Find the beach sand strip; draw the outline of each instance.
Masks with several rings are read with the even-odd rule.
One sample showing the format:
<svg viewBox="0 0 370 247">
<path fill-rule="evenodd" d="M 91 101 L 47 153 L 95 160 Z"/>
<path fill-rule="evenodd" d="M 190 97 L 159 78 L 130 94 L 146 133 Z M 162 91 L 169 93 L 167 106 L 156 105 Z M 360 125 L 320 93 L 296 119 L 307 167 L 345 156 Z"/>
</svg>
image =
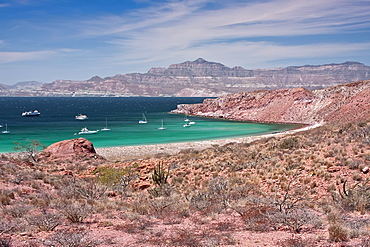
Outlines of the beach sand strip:
<svg viewBox="0 0 370 247">
<path fill-rule="evenodd" d="M 185 142 L 177 143 L 157 144 L 151 145 L 129 146 L 118 147 L 100 148 L 96 148 L 96 152 L 100 155 L 109 160 L 118 161 L 134 159 L 140 159 L 158 156 L 161 155 L 174 155 L 182 151 L 191 149 L 194 150 L 199 151 L 216 146 L 222 146 L 231 143 L 248 143 L 265 138 L 276 137 L 284 136 L 293 134 L 301 131 L 305 131 L 311 129 L 321 126 L 323 124 L 314 124 L 306 127 L 292 130 L 269 134 L 257 136 L 253 136 L 214 140 L 203 141 Z"/>
</svg>

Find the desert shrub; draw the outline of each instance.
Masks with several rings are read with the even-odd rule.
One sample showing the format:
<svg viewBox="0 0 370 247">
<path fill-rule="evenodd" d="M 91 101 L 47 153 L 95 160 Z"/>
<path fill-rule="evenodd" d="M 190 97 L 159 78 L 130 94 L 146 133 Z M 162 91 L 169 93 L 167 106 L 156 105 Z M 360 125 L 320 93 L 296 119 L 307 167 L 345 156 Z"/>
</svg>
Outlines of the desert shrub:
<svg viewBox="0 0 370 247">
<path fill-rule="evenodd" d="M 38 152 L 39 152 L 45 148 L 46 148 L 46 146 L 38 141 L 39 140 L 28 140 L 24 143 L 16 142 L 13 143 L 16 145 L 14 148 L 15 151 L 20 151 L 26 154 L 27 158 L 27 160 L 34 162 L 38 162 L 37 156 Z"/>
<path fill-rule="evenodd" d="M 148 193 L 152 196 L 155 197 L 159 197 L 163 196 L 168 197 L 175 192 L 175 191 L 174 187 L 169 184 L 162 184 L 161 186 L 153 187 L 155 188 L 148 189 Z"/>
<path fill-rule="evenodd" d="M 51 203 L 53 199 L 53 195 L 52 195 L 49 193 L 40 193 L 36 195 L 31 195 L 29 196 L 30 204 L 37 206 L 43 208 L 41 207 L 46 207 L 50 206 Z"/>
<path fill-rule="evenodd" d="M 3 220 L 5 221 L 0 221 L 0 236 L 4 234 L 4 233 L 8 233 L 12 231 L 15 227 L 15 224 L 11 222 L 8 220 Z"/>
<path fill-rule="evenodd" d="M 135 165 L 125 168 L 120 168 L 106 167 L 108 166 L 102 167 L 98 167 L 94 170 L 93 174 L 97 175 L 97 181 L 104 185 L 111 186 L 121 185 L 128 186 L 127 182 L 128 183 L 137 178 L 137 173 L 135 170 L 136 165 Z"/>
<path fill-rule="evenodd" d="M 82 179 L 73 178 L 71 179 L 66 179 L 62 181 L 61 181 L 64 185 L 60 190 L 60 196 L 63 198 L 68 199 L 81 200 L 79 199 L 87 200 L 91 203 L 93 203 L 97 200 L 98 200 L 102 199 L 105 194 L 107 190 L 107 186 L 98 183 L 91 179 L 84 180 Z"/>
<path fill-rule="evenodd" d="M 3 208 L 3 212 L 10 215 L 15 218 L 19 218 L 23 216 L 30 210 L 31 210 L 32 206 L 28 205 L 16 204 L 14 205 L 13 205 L 6 207 Z"/>
<path fill-rule="evenodd" d="M 195 209 L 202 212 L 207 214 L 216 212 L 217 213 L 221 212 L 224 209 L 228 207 L 231 197 L 232 193 L 232 189 L 229 182 L 227 178 L 223 177 L 217 177 L 210 180 L 207 187 L 205 191 L 199 191 L 190 197 L 190 206 Z"/>
<path fill-rule="evenodd" d="M 66 201 L 60 201 L 56 206 L 60 213 L 66 217 L 70 222 L 75 223 L 82 223 L 85 218 L 86 218 L 93 213 L 93 207 L 85 201 L 68 201 L 64 200 Z"/>
<path fill-rule="evenodd" d="M 270 218 L 272 222 L 276 224 L 280 224 L 288 227 L 296 233 L 300 233 L 301 230 L 303 226 L 311 225 L 317 228 L 321 227 L 322 223 L 319 217 L 314 213 L 310 210 L 303 208 L 293 208 L 293 209 L 285 211 L 279 212 L 281 211 L 274 213 L 276 214 L 269 215 Z"/>
<path fill-rule="evenodd" d="M 239 208 L 239 211 L 238 211 L 241 216 L 243 221 L 246 225 L 246 229 L 248 230 L 265 232 L 270 231 L 274 228 L 273 223 L 270 218 L 269 215 L 276 211 L 274 209 L 270 207 L 263 206 L 249 205 L 244 208 L 242 212 Z"/>
<path fill-rule="evenodd" d="M 140 215 L 146 215 L 150 214 L 151 210 L 149 200 L 150 200 L 149 195 L 143 194 L 144 193 L 140 193 L 134 196 L 133 203 L 130 204 L 130 205 L 133 211 L 134 212 Z"/>
<path fill-rule="evenodd" d="M 228 203 L 231 195 L 231 190 L 229 182 L 226 178 L 222 177 L 217 177 L 210 180 L 207 187 L 205 191 L 199 191 L 194 194 L 190 196 L 190 207 L 199 211 L 206 214 L 213 213 L 219 213 L 224 209 L 228 207 Z"/>
<path fill-rule="evenodd" d="M 12 199 L 15 199 L 15 195 L 14 192 L 13 192 L 9 190 L 0 190 L 0 203 L 3 205 L 8 205 L 10 204 Z"/>
<path fill-rule="evenodd" d="M 221 232 L 205 227 L 194 227 L 188 228 L 176 227 L 171 234 L 162 233 L 158 233 L 147 238 L 141 237 L 138 241 L 141 247 L 148 244 L 158 246 L 185 246 L 189 247 L 210 246 L 229 246 L 234 245 L 237 243 L 228 232 Z M 167 243 L 164 245 L 162 244 Z"/>
<path fill-rule="evenodd" d="M 299 146 L 299 142 L 298 138 L 294 137 L 284 138 L 280 143 L 279 146 L 280 149 L 289 149 L 298 148 Z"/>
<path fill-rule="evenodd" d="M 9 237 L 4 237 L 0 236 L 0 247 L 11 247 L 12 245 L 12 239 Z"/>
<path fill-rule="evenodd" d="M 342 186 L 342 189 L 338 189 L 337 193 L 332 193 L 332 197 L 335 203 L 339 204 L 341 206 L 345 209 L 349 211 L 356 210 L 363 214 L 370 210 L 370 181 L 369 179 L 350 185 L 345 180 Z"/>
<path fill-rule="evenodd" d="M 328 228 L 329 235 L 329 239 L 336 242 L 344 241 L 348 241 L 349 237 L 349 230 L 345 225 L 338 223 L 332 223 L 334 224 L 330 224 Z"/>
<path fill-rule="evenodd" d="M 144 231 L 150 227 L 152 227 L 154 223 L 149 220 L 148 217 L 141 216 L 137 216 L 139 217 L 130 218 L 130 221 L 126 223 L 117 225 L 114 226 L 114 229 L 118 231 L 121 231 L 132 234 L 134 233 L 138 233 L 142 231 Z"/>
<path fill-rule="evenodd" d="M 349 234 L 350 232 L 344 221 L 344 215 L 339 211 L 335 209 L 333 209 L 328 213 L 327 217 L 329 224 L 328 231 L 329 235 L 329 239 L 336 242 L 343 241 L 347 241 L 349 238 Z"/>
<path fill-rule="evenodd" d="M 47 240 L 42 243 L 46 246 L 53 247 L 90 247 L 97 246 L 101 243 L 99 241 L 92 239 L 89 235 L 88 237 L 88 232 L 79 230 L 80 231 L 58 231 L 52 236 Z"/>
<path fill-rule="evenodd" d="M 42 210 L 42 212 L 34 215 L 29 215 L 26 219 L 29 224 L 36 227 L 41 231 L 50 231 L 54 230 L 57 226 L 61 224 L 61 220 L 60 215 L 56 213 L 48 212 L 46 210 Z"/>
<path fill-rule="evenodd" d="M 310 238 L 307 238 L 305 239 L 299 236 L 292 236 L 288 238 L 283 240 L 280 240 L 277 242 L 278 246 L 285 247 L 312 247 L 316 246 L 314 240 Z"/>
</svg>

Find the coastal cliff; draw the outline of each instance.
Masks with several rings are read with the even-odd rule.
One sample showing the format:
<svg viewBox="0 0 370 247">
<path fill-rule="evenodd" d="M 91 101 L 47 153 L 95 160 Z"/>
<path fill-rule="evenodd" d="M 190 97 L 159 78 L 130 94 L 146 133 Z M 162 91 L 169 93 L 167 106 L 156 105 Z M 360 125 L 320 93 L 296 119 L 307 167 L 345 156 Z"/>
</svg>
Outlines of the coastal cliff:
<svg viewBox="0 0 370 247">
<path fill-rule="evenodd" d="M 222 118 L 234 120 L 266 122 L 296 123 L 309 124 L 329 122 L 345 123 L 355 121 L 363 121 L 370 117 L 370 80 L 349 83 L 323 89 L 311 91 L 303 88 L 286 89 L 266 90 L 262 90 L 250 92 L 245 92 L 227 95 L 214 99 L 206 99 L 202 104 L 186 105 L 179 105 L 178 108 L 171 112 L 175 113 L 209 117 Z"/>
</svg>

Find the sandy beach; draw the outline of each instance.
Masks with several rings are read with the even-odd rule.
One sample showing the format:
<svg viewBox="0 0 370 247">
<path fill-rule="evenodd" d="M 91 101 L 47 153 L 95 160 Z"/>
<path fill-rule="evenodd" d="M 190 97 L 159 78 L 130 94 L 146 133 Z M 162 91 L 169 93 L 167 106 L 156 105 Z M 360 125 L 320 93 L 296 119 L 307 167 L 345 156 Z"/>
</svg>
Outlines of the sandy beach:
<svg viewBox="0 0 370 247">
<path fill-rule="evenodd" d="M 199 151 L 209 148 L 216 145 L 221 146 L 231 143 L 249 143 L 264 138 L 284 136 L 311 129 L 321 126 L 323 124 L 316 124 L 308 126 L 302 128 L 271 134 L 262 135 L 258 136 L 252 136 L 235 138 L 215 140 L 202 141 L 188 142 L 177 143 L 159 144 L 152 145 L 130 146 L 121 147 L 99 148 L 95 149 L 97 153 L 102 156 L 109 160 L 124 160 L 145 158 L 152 157 L 159 155 L 173 155 L 178 153 L 183 150 L 191 149 Z"/>
</svg>

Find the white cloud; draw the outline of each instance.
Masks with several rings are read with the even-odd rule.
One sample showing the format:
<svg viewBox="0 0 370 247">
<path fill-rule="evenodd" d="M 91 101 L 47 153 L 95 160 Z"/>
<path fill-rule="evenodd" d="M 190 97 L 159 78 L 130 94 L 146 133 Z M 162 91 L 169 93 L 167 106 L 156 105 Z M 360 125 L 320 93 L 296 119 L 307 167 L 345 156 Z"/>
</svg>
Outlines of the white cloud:
<svg viewBox="0 0 370 247">
<path fill-rule="evenodd" d="M 17 52 L 0 52 L 0 64 L 10 63 L 13 62 L 32 61 L 41 60 L 45 60 L 56 55 L 64 53 L 68 53 L 76 51 L 77 50 L 69 49 L 59 49 L 57 50 L 51 50 L 37 51 Z"/>
<path fill-rule="evenodd" d="M 294 0 L 281 0 L 258 2 L 240 2 L 229 1 L 223 4 L 222 8 L 217 9 L 203 10 L 204 5 L 210 1 L 171 1 L 165 4 L 154 6 L 148 9 L 138 11 L 125 16 L 110 16 L 90 23 L 83 30 L 90 30 L 84 34 L 91 36 L 103 36 L 108 39 L 107 43 L 114 46 L 117 55 L 111 62 L 123 64 L 127 61 L 139 63 L 164 60 L 164 57 L 180 59 L 191 56 L 195 58 L 204 54 L 214 57 L 221 53 L 228 57 L 234 56 L 234 60 L 238 60 L 238 55 L 243 53 L 252 54 L 253 59 L 270 61 L 274 59 L 321 56 L 326 53 L 335 56 L 336 52 L 343 54 L 351 50 L 360 51 L 369 44 L 338 44 L 334 42 L 329 44 L 292 45 L 286 44 L 274 44 L 270 42 L 263 42 L 266 37 L 291 37 L 293 41 L 295 36 L 328 34 L 347 33 L 353 32 L 358 29 L 370 29 L 370 4 L 365 3 L 370 1 L 324 0 L 298 1 Z M 253 43 L 250 39 L 258 39 L 261 41 Z M 351 46 L 358 46 L 352 50 Z M 220 56 L 220 61 L 224 60 Z"/>
</svg>

